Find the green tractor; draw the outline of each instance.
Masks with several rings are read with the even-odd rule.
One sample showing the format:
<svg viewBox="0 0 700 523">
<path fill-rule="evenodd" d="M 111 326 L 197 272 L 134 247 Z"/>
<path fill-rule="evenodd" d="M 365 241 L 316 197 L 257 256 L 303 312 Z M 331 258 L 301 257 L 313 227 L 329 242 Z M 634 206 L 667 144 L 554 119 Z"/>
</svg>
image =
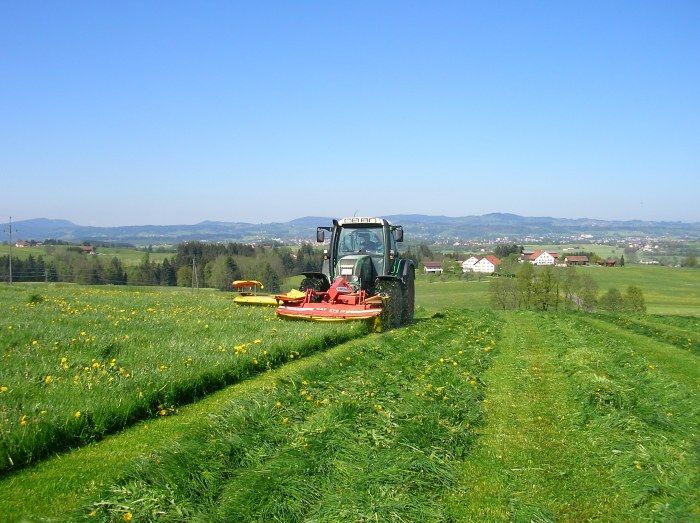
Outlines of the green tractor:
<svg viewBox="0 0 700 523">
<path fill-rule="evenodd" d="M 334 221 L 332 227 L 317 227 L 317 242 L 324 242 L 326 231 L 331 235 L 329 248 L 324 251 L 324 259 L 321 272 L 306 272 L 299 291 L 304 292 L 304 299 L 286 302 L 276 310 L 280 316 L 300 318 L 321 321 L 344 321 L 379 317 L 383 328 L 397 327 L 412 322 L 415 305 L 415 267 L 412 260 L 400 257 L 396 243 L 403 242 L 403 227 L 390 224 L 387 220 L 379 218 L 353 217 Z"/>
</svg>

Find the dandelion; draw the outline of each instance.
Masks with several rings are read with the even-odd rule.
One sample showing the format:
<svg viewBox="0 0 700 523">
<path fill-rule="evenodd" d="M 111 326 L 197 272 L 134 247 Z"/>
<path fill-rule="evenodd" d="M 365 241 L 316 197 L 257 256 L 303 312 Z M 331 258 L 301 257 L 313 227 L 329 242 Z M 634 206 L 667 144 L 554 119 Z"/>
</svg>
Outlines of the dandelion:
<svg viewBox="0 0 700 523">
<path fill-rule="evenodd" d="M 49 384 L 53 381 L 53 377 L 50 375 L 46 375 L 44 379 L 45 384 Z"/>
<path fill-rule="evenodd" d="M 32 343 L 32 345 L 36 345 L 38 342 L 37 340 L 33 340 Z"/>
<path fill-rule="evenodd" d="M 285 416 L 282 420 L 282 424 L 287 424 L 289 423 L 289 419 L 286 417 Z"/>
<path fill-rule="evenodd" d="M 130 522 L 133 518 L 133 516 L 131 512 L 125 512 L 122 517 L 123 521 L 128 522 Z"/>
<path fill-rule="evenodd" d="M 27 417 L 26 415 L 22 415 L 19 420 L 20 427 L 21 426 L 25 427 L 28 423 Z"/>
<path fill-rule="evenodd" d="M 82 415 L 81 410 L 80 412 L 79 410 L 74 413 L 74 417 L 77 419 L 79 419 Z"/>
<path fill-rule="evenodd" d="M 257 339 L 252 342 L 255 344 L 259 344 L 263 341 L 259 339 Z"/>
<path fill-rule="evenodd" d="M 9 390 L 7 386 L 0 386 L 0 393 L 4 393 L 8 391 Z"/>
<path fill-rule="evenodd" d="M 634 461 L 634 465 L 637 470 L 641 470 L 642 468 L 641 462 L 637 461 Z"/>
</svg>

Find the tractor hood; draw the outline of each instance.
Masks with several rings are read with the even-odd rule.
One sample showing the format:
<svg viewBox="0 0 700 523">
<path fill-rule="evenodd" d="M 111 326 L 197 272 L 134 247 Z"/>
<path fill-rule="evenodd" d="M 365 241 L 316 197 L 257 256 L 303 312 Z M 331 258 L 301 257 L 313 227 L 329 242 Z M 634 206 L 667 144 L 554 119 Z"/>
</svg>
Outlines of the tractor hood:
<svg viewBox="0 0 700 523">
<path fill-rule="evenodd" d="M 369 255 L 348 255 L 343 257 L 338 261 L 335 276 L 342 276 L 346 278 L 351 285 L 364 288 L 367 285 L 371 285 L 375 278 L 372 260 Z"/>
</svg>

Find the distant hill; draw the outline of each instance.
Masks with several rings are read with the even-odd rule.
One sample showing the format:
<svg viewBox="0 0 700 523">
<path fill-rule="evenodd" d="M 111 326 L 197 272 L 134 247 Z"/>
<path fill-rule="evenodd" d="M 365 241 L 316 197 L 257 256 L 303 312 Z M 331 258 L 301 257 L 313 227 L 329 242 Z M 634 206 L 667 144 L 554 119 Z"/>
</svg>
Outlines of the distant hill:
<svg viewBox="0 0 700 523">
<path fill-rule="evenodd" d="M 599 239 L 605 237 L 649 236 L 700 240 L 700 223 L 599 220 L 584 218 L 527 217 L 505 213 L 492 213 L 479 216 L 454 217 L 410 214 L 384 216 L 391 222 L 403 225 L 407 234 L 407 240 L 423 241 L 446 240 L 492 239 L 506 236 L 514 240 L 533 238 L 553 239 L 561 237 L 590 234 Z M 257 223 L 206 221 L 189 225 L 150 225 L 103 227 L 81 226 L 66 220 L 54 220 L 42 218 L 20 221 L 12 224 L 16 232 L 13 238 L 27 240 L 43 240 L 49 238 L 70 241 L 108 241 L 133 243 L 138 245 L 172 243 L 190 240 L 255 242 L 268 240 L 291 241 L 315 238 L 315 227 L 321 225 L 330 225 L 332 217 L 303 217 L 282 223 Z"/>
</svg>

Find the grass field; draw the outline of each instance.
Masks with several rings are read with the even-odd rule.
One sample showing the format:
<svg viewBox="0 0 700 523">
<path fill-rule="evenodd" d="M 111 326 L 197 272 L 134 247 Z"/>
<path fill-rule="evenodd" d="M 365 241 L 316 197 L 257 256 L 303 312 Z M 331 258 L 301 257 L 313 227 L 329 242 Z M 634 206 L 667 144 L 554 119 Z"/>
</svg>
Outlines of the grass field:
<svg viewBox="0 0 700 523">
<path fill-rule="evenodd" d="M 117 248 L 101 247 L 96 248 L 98 258 L 104 261 L 115 257 L 119 258 L 125 266 L 140 264 L 144 257 L 145 251 L 132 248 L 121 247 Z M 37 246 L 33 247 L 21 247 L 23 248 L 12 247 L 12 255 L 21 259 L 26 259 L 30 254 L 34 257 L 42 256 L 46 258 L 51 256 L 51 252 L 59 252 L 66 249 L 66 246 Z M 175 253 L 155 253 L 149 253 L 150 261 L 160 263 L 166 258 L 174 257 Z M 0 256 L 8 255 L 10 249 L 8 245 L 0 245 Z"/>
<path fill-rule="evenodd" d="M 0 299 L 7 313 L 0 320 L 0 338 L 3 350 L 0 383 L 2 398 L 0 413 L 0 471 L 37 459 L 54 450 L 84 444 L 147 417 L 171 415 L 178 407 L 221 387 L 360 334 L 363 326 L 342 324 L 327 326 L 282 322 L 271 311 L 258 308 L 240 308 L 231 302 L 233 295 L 211 291 L 190 291 L 164 288 L 152 289 L 96 287 L 88 288 L 69 285 L 26 284 L 0 287 Z"/>
<path fill-rule="evenodd" d="M 622 293 L 630 285 L 636 285 L 642 289 L 649 313 L 700 316 L 700 269 L 675 268 L 658 266 L 642 266 L 628 265 L 624 267 L 601 267 L 597 266 L 577 267 L 579 274 L 588 274 L 598 283 L 601 294 L 611 287 L 617 287 Z M 416 282 L 417 305 L 430 312 L 434 312 L 449 307 L 456 307 L 474 309 L 489 307 L 488 277 L 481 281 L 465 281 L 454 278 L 445 280 L 419 275 Z"/>
<path fill-rule="evenodd" d="M 700 270 L 688 268 L 675 268 L 659 266 L 650 266 L 628 265 L 624 267 L 603 267 L 597 266 L 579 267 L 582 274 L 590 274 L 597 282 L 603 291 L 611 287 L 616 287 L 622 291 L 629 285 L 639 286 L 643 291 L 649 312 L 657 314 L 692 315 L 700 315 Z"/>
<path fill-rule="evenodd" d="M 650 315 L 631 318 L 598 314 L 543 314 L 482 309 L 487 283 L 418 279 L 417 296 L 421 317 L 411 326 L 381 334 L 320 324 L 277 321 L 271 308 L 233 308 L 228 293 L 157 288 L 139 289 L 36 284 L 0 288 L 0 301 L 10 313 L 0 320 L 0 337 L 5 351 L 0 377 L 0 412 L 13 412 L 0 420 L 4 440 L 29 449 L 47 430 L 68 431 L 69 450 L 51 457 L 37 450 L 37 462 L 0 473 L 0 514 L 9 521 L 26 519 L 124 521 L 174 520 L 231 521 L 578 521 L 594 519 L 634 521 L 691 521 L 699 517 L 700 418 L 697 316 Z M 106 420 L 121 416 L 123 403 L 144 414 L 104 431 Z M 658 296 L 672 308 L 680 292 L 670 285 L 671 294 Z M 465 302 L 471 309 L 444 309 Z M 72 429 L 79 420 L 86 420 L 80 432 Z M 147 402 L 137 392 L 153 394 Z"/>
</svg>

